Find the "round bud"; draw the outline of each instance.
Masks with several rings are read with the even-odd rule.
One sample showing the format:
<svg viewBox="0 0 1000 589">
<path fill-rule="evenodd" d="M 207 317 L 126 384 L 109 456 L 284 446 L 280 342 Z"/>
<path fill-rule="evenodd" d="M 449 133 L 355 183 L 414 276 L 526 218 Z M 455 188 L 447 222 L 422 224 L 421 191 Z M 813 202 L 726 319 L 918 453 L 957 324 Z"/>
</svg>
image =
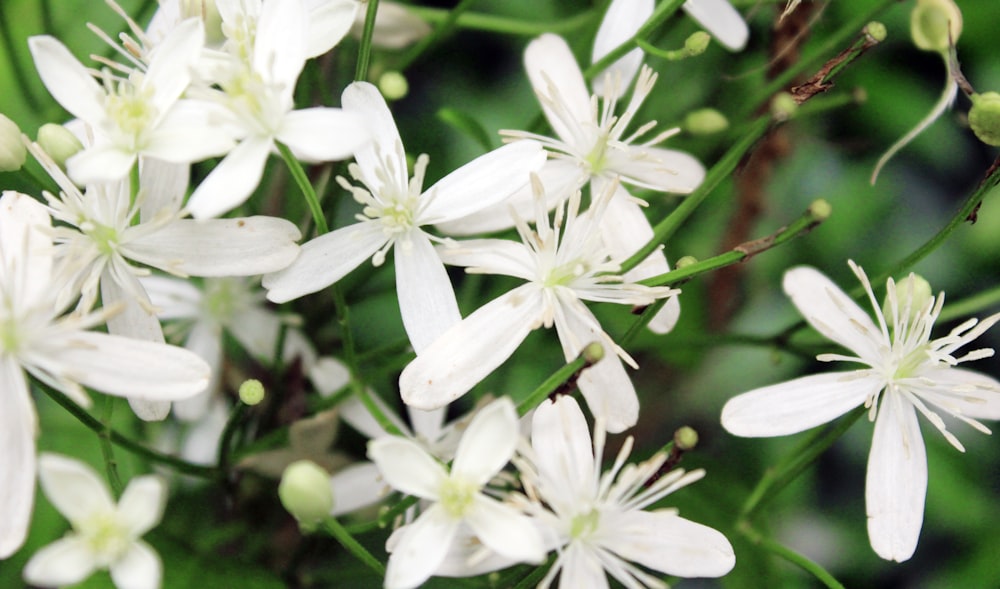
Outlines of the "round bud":
<svg viewBox="0 0 1000 589">
<path fill-rule="evenodd" d="M 595 341 L 588 344 L 584 347 L 581 353 L 588 365 L 593 365 L 600 361 L 604 356 L 605 351 L 601 343 Z"/>
<path fill-rule="evenodd" d="M 684 426 L 675 431 L 674 436 L 674 442 L 676 447 L 680 450 L 685 451 L 689 451 L 696 447 L 699 439 L 697 431 L 688 426 Z"/>
<path fill-rule="evenodd" d="M 923 311 L 925 306 L 930 302 L 933 297 L 931 287 L 927 281 L 919 275 L 912 273 L 905 278 L 897 282 L 895 286 L 897 304 L 899 313 L 909 312 L 908 320 L 911 320 Z M 889 327 L 894 327 L 895 321 L 888 296 L 883 305 L 883 314 Z"/>
<path fill-rule="evenodd" d="M 381 75 L 378 81 L 378 88 L 387 101 L 394 101 L 404 98 L 408 93 L 408 81 L 400 72 L 394 71 L 387 71 Z"/>
<path fill-rule="evenodd" d="M 253 379 L 248 379 L 241 384 L 238 391 L 240 400 L 245 404 L 251 406 L 257 405 L 264 399 L 265 391 L 263 384 L 259 380 Z"/>
<path fill-rule="evenodd" d="M 771 112 L 775 119 L 779 121 L 787 120 L 793 116 L 798 108 L 798 104 L 792 95 L 788 93 L 783 92 L 774 96 L 771 102 Z"/>
<path fill-rule="evenodd" d="M 691 112 L 686 115 L 683 124 L 683 128 L 689 133 L 696 135 L 708 135 L 718 133 L 728 128 L 729 124 L 727 119 L 723 114 L 716 110 L 711 108 L 703 108 Z"/>
<path fill-rule="evenodd" d="M 976 136 L 987 145 L 1000 146 L 1000 95 L 996 92 L 986 92 L 981 94 L 974 94 L 971 98 L 973 104 L 968 114 L 969 124 Z"/>
<path fill-rule="evenodd" d="M 689 36 L 685 41 L 684 49 L 688 56 L 694 56 L 702 54 L 709 46 L 711 39 L 710 34 L 704 31 L 698 31 Z"/>
<path fill-rule="evenodd" d="M 953 0 L 918 0 L 911 14 L 911 34 L 915 45 L 922 50 L 938 52 L 946 52 L 951 46 L 957 42 L 962 30 L 962 15 L 960 10 Z"/>
<path fill-rule="evenodd" d="M 302 528 L 310 531 L 320 522 L 329 516 L 334 501 L 329 474 L 314 462 L 307 460 L 299 460 L 286 467 L 282 475 L 278 490 L 279 497 L 286 510 L 296 518 Z"/>
<path fill-rule="evenodd" d="M 816 221 L 824 221 L 832 214 L 832 208 L 828 201 L 824 199 L 817 199 L 810 204 L 808 211 L 809 215 Z"/>
<path fill-rule="evenodd" d="M 871 21 L 865 26 L 864 31 L 865 33 L 877 42 L 883 42 L 887 36 L 887 30 L 884 24 L 878 21 Z"/>
<path fill-rule="evenodd" d="M 693 256 L 683 256 L 675 262 L 675 268 L 679 269 L 684 267 L 689 266 L 698 262 L 697 258 Z"/>
<path fill-rule="evenodd" d="M 0 172 L 11 172 L 19 170 L 23 165 L 26 159 L 26 149 L 21 138 L 21 132 L 17 124 L 4 115 L 0 113 Z"/>
<path fill-rule="evenodd" d="M 70 157 L 83 150 L 83 146 L 79 139 L 64 126 L 52 123 L 47 123 L 38 129 L 37 143 L 53 160 L 60 167 L 65 168 L 65 163 Z"/>
</svg>

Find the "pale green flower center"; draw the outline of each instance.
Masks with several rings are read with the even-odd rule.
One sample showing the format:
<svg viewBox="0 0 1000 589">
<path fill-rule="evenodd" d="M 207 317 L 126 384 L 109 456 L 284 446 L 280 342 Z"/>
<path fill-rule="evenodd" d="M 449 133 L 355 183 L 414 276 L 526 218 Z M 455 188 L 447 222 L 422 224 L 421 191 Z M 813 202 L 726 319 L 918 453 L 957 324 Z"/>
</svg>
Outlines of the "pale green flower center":
<svg viewBox="0 0 1000 589">
<path fill-rule="evenodd" d="M 117 230 L 113 227 L 106 226 L 92 221 L 88 221 L 80 224 L 81 229 L 90 238 L 102 255 L 108 256 L 114 253 L 120 243 L 120 237 Z"/>
<path fill-rule="evenodd" d="M 158 114 L 157 110 L 152 104 L 152 88 L 143 88 L 130 82 L 122 82 L 117 87 L 115 91 L 108 94 L 106 106 L 107 114 L 125 135 L 135 138 L 137 143 L 142 134 L 151 127 Z"/>
<path fill-rule="evenodd" d="M 572 519 L 569 534 L 572 539 L 586 539 L 598 530 L 600 518 L 600 513 L 597 509 L 593 509 L 587 512 L 577 515 Z"/>
<path fill-rule="evenodd" d="M 607 131 L 601 130 L 591 150 L 585 158 L 585 160 L 590 170 L 592 176 L 600 175 L 605 169 L 607 165 L 607 149 L 608 135 Z"/>
<path fill-rule="evenodd" d="M 476 495 L 479 491 L 479 486 L 472 483 L 461 479 L 451 478 L 447 478 L 442 484 L 439 495 L 439 503 L 446 511 L 451 516 L 457 519 L 463 518 L 472 506 Z"/>
<path fill-rule="evenodd" d="M 233 316 L 235 312 L 243 305 L 241 289 L 232 280 L 221 279 L 206 281 L 206 289 L 204 301 L 204 307 L 208 315 L 220 322 L 224 322 Z"/>
<path fill-rule="evenodd" d="M 928 345 L 923 345 L 911 351 L 899 360 L 892 378 L 894 380 L 899 380 L 908 378 L 914 375 L 919 367 L 928 360 Z"/>
<path fill-rule="evenodd" d="M 546 274 L 543 283 L 545 287 L 567 286 L 571 284 L 578 278 L 587 274 L 591 271 L 591 264 L 585 259 L 579 259 L 566 264 L 554 267 Z"/>
<path fill-rule="evenodd" d="M 407 232 L 414 227 L 414 215 L 417 205 L 417 199 L 405 197 L 398 200 L 392 200 L 386 205 L 381 207 L 367 206 L 363 209 L 363 214 L 370 219 L 378 219 L 382 225 L 383 231 L 388 234 L 395 235 Z"/>
<path fill-rule="evenodd" d="M 127 530 L 121 523 L 114 512 L 106 512 L 97 514 L 82 522 L 78 530 L 85 541 L 94 554 L 107 563 L 113 562 L 126 552 L 131 543 Z"/>
<path fill-rule="evenodd" d="M 20 345 L 21 339 L 18 327 L 17 322 L 10 318 L 0 319 L 0 352 L 5 353 L 13 353 L 17 351 Z"/>
</svg>

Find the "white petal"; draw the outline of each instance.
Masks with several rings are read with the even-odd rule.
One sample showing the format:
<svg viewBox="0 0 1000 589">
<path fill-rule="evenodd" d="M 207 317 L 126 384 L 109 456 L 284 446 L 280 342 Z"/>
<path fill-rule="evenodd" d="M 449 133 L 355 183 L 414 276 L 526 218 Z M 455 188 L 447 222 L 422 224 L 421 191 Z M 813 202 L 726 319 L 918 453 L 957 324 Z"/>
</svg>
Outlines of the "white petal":
<svg viewBox="0 0 1000 589">
<path fill-rule="evenodd" d="M 171 401 L 155 401 L 134 397 L 127 399 L 130 406 L 134 413 L 141 419 L 145 421 L 160 421 L 165 420 L 170 411 L 171 405 Z"/>
<path fill-rule="evenodd" d="M 878 391 L 884 385 L 879 379 L 862 371 L 819 374 L 803 377 L 782 383 L 759 388 L 730 399 L 722 409 L 721 424 L 732 434 L 745 437 L 766 437 L 787 435 L 800 432 L 830 421 L 863 404 L 868 396 Z"/>
<path fill-rule="evenodd" d="M 608 153 L 608 168 L 621 175 L 623 182 L 659 191 L 684 194 L 690 193 L 701 184 L 705 175 L 704 167 L 697 159 L 687 153 L 650 146 L 633 146 L 621 151 L 613 150 Z"/>
<path fill-rule="evenodd" d="M 232 129 L 220 123 L 216 117 L 226 117 L 228 113 L 220 114 L 217 106 L 202 100 L 181 100 L 174 104 L 142 149 L 143 154 L 170 162 L 184 164 L 222 155 L 232 150 L 235 145 Z"/>
<path fill-rule="evenodd" d="M 388 49 L 401 49 L 410 45 L 430 34 L 432 29 L 428 24 L 409 10 L 406 6 L 392 2 L 380 3 L 377 13 L 372 39 L 372 44 L 377 47 Z M 364 24 L 364 11 L 359 11 L 352 34 L 360 39 Z"/>
<path fill-rule="evenodd" d="M 422 195 L 421 199 L 431 199 L 418 220 L 421 225 L 434 224 L 457 219 L 503 201 L 529 183 L 529 173 L 539 170 L 546 160 L 545 152 L 538 142 L 526 140 L 511 143 L 485 154 L 466 164 L 439 181 Z"/>
<path fill-rule="evenodd" d="M 583 543 L 573 542 L 564 551 L 559 587 L 587 589 L 607 589 L 609 586 L 602 561 L 595 550 Z"/>
<path fill-rule="evenodd" d="M 465 522 L 481 540 L 483 544 L 502 556 L 521 562 L 540 563 L 544 558 L 546 553 L 540 533 L 529 518 L 515 508 L 479 493 L 474 498 L 473 506 L 466 515 Z"/>
<path fill-rule="evenodd" d="M 308 15 L 301 0 L 284 0 L 280 2 L 263 2 L 257 24 L 253 55 L 253 70 L 282 89 L 290 97 L 307 57 L 308 25 L 307 19 Z"/>
<path fill-rule="evenodd" d="M 404 326 L 415 351 L 419 354 L 450 327 L 462 320 L 450 280 L 443 264 L 430 241 L 422 231 L 415 229 L 409 233 L 409 248 L 400 247 L 394 249 L 398 301 Z"/>
<path fill-rule="evenodd" d="M 536 94 L 546 96 L 562 104 L 571 120 L 562 120 L 542 101 L 543 110 L 549 123 L 560 138 L 571 143 L 579 126 L 594 122 L 590 106 L 590 94 L 587 90 L 582 73 L 567 43 L 559 36 L 552 34 L 544 34 L 530 43 L 525 51 L 524 62 L 529 79 Z M 554 89 L 558 93 L 558 97 L 550 95 Z"/>
<path fill-rule="evenodd" d="M 399 133 L 391 113 L 383 97 L 376 87 L 366 82 L 355 82 L 347 86 L 342 95 L 342 103 L 344 110 L 359 115 L 367 124 L 371 133 L 372 141 L 359 147 L 355 155 L 362 177 L 367 184 L 380 187 L 379 175 L 383 174 L 395 189 L 402 192 L 407 191 L 408 179 L 406 160 L 402 153 L 402 144 Z"/>
<path fill-rule="evenodd" d="M 682 8 L 714 37 L 728 49 L 732 51 L 740 51 L 745 47 L 749 34 L 748 28 L 740 13 L 725 0 L 689 0 L 683 4 Z"/>
<path fill-rule="evenodd" d="M 138 278 L 150 300 L 151 304 L 157 309 L 157 316 L 165 320 L 172 319 L 193 319 L 198 316 L 200 303 L 203 295 L 201 290 L 193 285 L 188 280 L 172 277 L 151 275 Z"/>
<path fill-rule="evenodd" d="M 345 364 L 339 360 L 331 357 L 322 357 L 317 360 L 309 371 L 308 376 L 319 394 L 324 397 L 328 397 L 349 383 L 351 378 L 349 370 Z M 357 400 L 354 396 L 350 398 Z"/>
<path fill-rule="evenodd" d="M 594 480 L 594 456 L 590 430 L 582 411 L 574 399 L 568 395 L 557 396 L 555 403 L 548 399 L 536 408 L 532 417 L 531 443 L 535 452 L 538 470 L 543 479 L 566 487 L 562 490 L 580 492 L 593 486 Z"/>
<path fill-rule="evenodd" d="M 508 358 L 533 329 L 539 326 L 542 309 L 542 301 L 531 285 L 523 285 L 488 303 L 448 330 L 402 371 L 399 383 L 404 403 L 422 409 L 433 409 L 446 405 L 467 392 Z"/>
<path fill-rule="evenodd" d="M 196 219 L 216 217 L 235 208 L 247 200 L 259 183 L 272 142 L 269 138 L 246 138 L 226 156 L 194 191 L 186 207 Z"/>
<path fill-rule="evenodd" d="M 452 466 L 453 475 L 460 475 L 463 480 L 483 486 L 504 467 L 512 456 L 519 440 L 519 429 L 517 413 L 513 404 L 509 397 L 501 397 L 477 413 L 463 435 L 459 443 Z"/>
<path fill-rule="evenodd" d="M 254 306 L 242 310 L 239 315 L 225 325 L 230 333 L 249 354 L 263 363 L 270 364 L 274 362 L 277 349 L 277 342 L 282 326 L 282 318 L 272 310 L 261 306 Z"/>
<path fill-rule="evenodd" d="M 186 164 L 181 164 L 169 162 L 152 157 L 139 157 L 140 183 L 144 196 L 141 205 L 140 219 L 144 222 L 150 221 L 156 214 L 173 214 L 180 210 L 190 179 L 190 166 Z"/>
<path fill-rule="evenodd" d="M 68 536 L 44 547 L 34 554 L 23 570 L 23 578 L 28 584 L 49 587 L 71 585 L 81 582 L 93 573 L 97 568 L 97 563 L 85 540 L 76 536 Z"/>
<path fill-rule="evenodd" d="M 445 557 L 459 527 L 459 521 L 450 517 L 438 504 L 426 511 L 411 524 L 397 531 L 396 541 L 389 559 L 384 584 L 385 589 L 406 589 L 418 587 L 431 576 Z"/>
<path fill-rule="evenodd" d="M 201 19 L 190 18 L 181 22 L 155 47 L 150 57 L 149 66 L 142 80 L 141 87 L 153 90 L 152 103 L 161 114 L 166 112 L 187 88 L 191 78 L 191 71 L 199 57 L 204 46 L 205 38 L 204 28 Z"/>
<path fill-rule="evenodd" d="M 814 268 L 801 266 L 786 271 L 783 281 L 783 287 L 785 292 L 808 322 L 823 335 L 857 354 L 862 358 L 880 358 L 879 343 L 882 338 L 881 331 L 863 310 L 831 280 Z"/>
<path fill-rule="evenodd" d="M 156 526 L 161 520 L 167 499 L 167 490 L 165 481 L 157 475 L 146 475 L 136 477 L 130 480 L 119 501 L 117 510 L 122 522 L 128 525 L 130 533 L 136 536 L 140 536 Z"/>
<path fill-rule="evenodd" d="M 305 161 L 322 162 L 348 158 L 363 145 L 371 141 L 371 135 L 365 121 L 355 113 L 335 108 L 317 107 L 290 112 L 284 117 L 276 134 L 276 139 L 290 147 L 297 158 Z"/>
<path fill-rule="evenodd" d="M 322 235 L 302 245 L 298 257 L 286 269 L 263 276 L 263 285 L 268 291 L 267 297 L 270 301 L 281 303 L 318 291 L 336 282 L 373 255 L 387 240 L 379 222 L 360 222 Z"/>
<path fill-rule="evenodd" d="M 488 274 L 499 274 L 517 277 L 530 281 L 535 278 L 536 264 L 531 250 L 522 243 L 504 239 L 471 239 L 457 242 L 453 246 L 449 244 L 438 246 L 437 251 L 442 260 L 449 265 L 471 267 Z"/>
<path fill-rule="evenodd" d="M 942 364 L 931 369 L 921 372 L 920 376 L 934 382 L 937 386 L 919 391 L 922 397 L 933 404 L 944 409 L 948 412 L 975 419 L 1000 420 L 1000 381 L 981 373 L 965 369 Z"/>
<path fill-rule="evenodd" d="M 359 4 L 353 0 L 329 0 L 318 3 L 313 2 L 308 13 L 308 27 L 307 56 L 311 58 L 324 54 L 331 50 L 350 30 L 355 18 Z M 381 13 L 384 6 L 380 6 L 379 13 Z"/>
<path fill-rule="evenodd" d="M 81 185 L 120 180 L 128 176 L 132 167 L 136 160 L 136 153 L 108 143 L 104 143 L 87 148 L 71 157 L 66 161 L 67 173 L 74 182 Z"/>
<path fill-rule="evenodd" d="M 132 543 L 127 552 L 108 567 L 114 584 L 117 589 L 157 589 L 161 586 L 162 574 L 162 563 L 157 553 L 147 544 L 141 541 L 137 541 Z"/>
<path fill-rule="evenodd" d="M 378 422 L 357 396 L 351 396 L 338 406 L 341 419 L 353 428 L 370 439 L 375 439 L 390 435 Z M 383 413 L 389 421 L 395 425 L 403 432 L 409 433 L 409 429 L 392 409 L 377 395 L 371 394 L 371 400 Z"/>
<path fill-rule="evenodd" d="M 177 220 L 156 231 L 129 242 L 123 250 L 130 258 L 175 274 L 202 276 L 250 276 L 280 270 L 288 266 L 298 255 L 300 247 L 295 243 L 301 236 L 298 228 L 290 222 L 276 217 L 257 216 L 245 218 L 196 220 L 186 219 Z"/>
<path fill-rule="evenodd" d="M 627 560 L 666 574 L 685 578 L 700 577 L 719 577 L 728 573 L 735 565 L 735 554 L 730 543 L 722 533 L 710 527 L 684 519 L 671 511 L 648 512 L 631 510 L 619 513 L 601 521 L 602 530 L 607 530 L 607 536 L 602 542 L 606 548 Z"/>
<path fill-rule="evenodd" d="M 367 456 L 378 466 L 386 481 L 394 488 L 404 493 L 428 499 L 437 499 L 442 482 L 448 477 L 444 467 L 412 440 L 394 436 L 386 436 L 369 442 Z"/>
<path fill-rule="evenodd" d="M 38 460 L 39 482 L 46 496 L 55 508 L 75 526 L 97 515 L 110 514 L 115 510 L 115 503 L 105 483 L 98 476 L 91 467 L 77 460 L 56 454 L 42 453 Z"/>
<path fill-rule="evenodd" d="M 596 63 L 614 49 L 631 38 L 652 14 L 654 7 L 654 0 L 614 0 L 608 8 L 595 37 L 592 55 L 592 63 Z M 617 77 L 619 93 L 613 96 L 619 99 L 631 84 L 642 62 L 643 54 L 642 49 L 636 48 L 619 59 L 598 75 L 593 84 L 596 94 L 604 95 L 607 89 L 605 84 L 606 76 L 610 75 L 613 81 Z"/>
<path fill-rule="evenodd" d="M 105 93 L 88 71 L 69 51 L 61 42 L 50 36 L 35 36 L 28 39 L 28 44 L 40 77 L 52 96 L 68 111 L 76 117 L 92 124 L 96 124 L 105 118 L 104 104 Z"/>
<path fill-rule="evenodd" d="M 390 490 L 383 479 L 381 473 L 376 465 L 370 462 L 358 462 L 339 471 L 331 477 L 330 484 L 334 499 L 333 508 L 330 515 L 335 516 L 351 512 L 374 505 L 382 501 Z"/>
<path fill-rule="evenodd" d="M 895 394 L 888 393 L 883 398 L 876 421 L 866 477 L 866 506 L 869 538 L 873 549 L 882 558 L 899 562 L 909 560 L 916 548 L 922 523 L 927 483 L 927 471 L 926 454 L 914 407 Z"/>
<path fill-rule="evenodd" d="M 52 270 L 54 250 L 50 233 L 51 222 L 48 212 L 42 204 L 28 195 L 11 191 L 4 191 L 0 201 L 0 266 L 0 280 L 8 291 L 4 298 L 14 304 L 34 304 L 49 297 L 52 289 Z"/>
<path fill-rule="evenodd" d="M 0 559 L 5 559 L 18 550 L 24 542 L 33 510 L 35 478 L 35 440 L 37 433 L 37 420 L 22 370 L 10 356 L 4 354 L 0 359 L 0 389 L 4 395 L 4 407 L 0 414 L 0 447 L 3 453 L 3 464 L 0 468 Z"/>
</svg>

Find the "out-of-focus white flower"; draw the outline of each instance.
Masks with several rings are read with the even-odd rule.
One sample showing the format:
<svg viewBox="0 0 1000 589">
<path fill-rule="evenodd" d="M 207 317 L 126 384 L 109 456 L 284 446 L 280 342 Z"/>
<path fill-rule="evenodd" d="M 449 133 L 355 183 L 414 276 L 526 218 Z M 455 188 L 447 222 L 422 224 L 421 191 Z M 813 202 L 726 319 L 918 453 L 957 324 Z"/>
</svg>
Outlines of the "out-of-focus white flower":
<svg viewBox="0 0 1000 589">
<path fill-rule="evenodd" d="M 703 27 L 717 40 L 730 51 L 741 51 L 745 46 L 749 36 L 749 30 L 740 13 L 726 0 L 687 0 L 682 6 L 683 10 Z"/>
<path fill-rule="evenodd" d="M 600 233 L 603 217 L 616 190 L 615 182 L 608 184 L 586 213 L 580 214 L 580 192 L 575 192 L 549 219 L 542 190 L 536 176 L 536 223 L 534 231 L 520 218 L 517 227 L 523 243 L 494 239 L 471 240 L 438 250 L 447 263 L 468 267 L 470 272 L 513 276 L 529 281 L 483 306 L 439 337 L 402 371 L 399 383 L 403 402 L 423 410 L 441 407 L 464 394 L 507 359 L 534 328 L 555 326 L 566 360 L 574 359 L 589 342 L 599 341 L 609 353 L 582 373 L 578 384 L 593 413 L 606 419 L 609 431 L 619 432 L 635 424 L 638 416 L 638 402 L 634 388 L 620 361 L 636 366 L 630 356 L 610 339 L 583 300 L 644 306 L 679 292 L 665 287 L 649 287 L 631 282 L 616 274 L 620 266 L 613 261 Z"/>
<path fill-rule="evenodd" d="M 110 311 L 62 316 L 55 297 L 60 285 L 53 283 L 53 252 L 50 219 L 43 205 L 24 194 L 5 192 L 0 200 L 0 393 L 5 408 L 0 413 L 0 518 L 0 558 L 5 558 L 18 549 L 24 540 L 34 498 L 36 417 L 24 371 L 64 393 L 85 408 L 91 403 L 81 384 L 109 394 L 152 402 L 179 400 L 200 392 L 208 385 L 209 367 L 196 355 L 176 347 L 85 330 L 105 322 Z"/>
<path fill-rule="evenodd" d="M 401 49 L 418 41 L 430 33 L 432 29 L 426 22 L 414 14 L 401 4 L 389 1 L 379 1 L 372 38 L 372 44 L 377 47 L 388 49 Z M 360 9 L 357 14 L 350 33 L 360 40 L 364 28 L 367 13 L 366 9 Z"/>
<path fill-rule="evenodd" d="M 374 142 L 356 152 L 357 163 L 350 166 L 351 176 L 364 187 L 353 186 L 341 178 L 337 179 L 365 209 L 356 217 L 360 222 L 334 231 L 304 244 L 300 255 L 288 268 L 263 277 L 269 300 L 282 303 L 319 290 L 335 282 L 369 258 L 377 265 L 383 263 L 389 250 L 394 252 L 398 299 L 405 329 L 412 344 L 418 353 L 460 318 L 453 290 L 444 266 L 434 249 L 433 241 L 441 241 L 424 231 L 423 226 L 458 219 L 504 200 L 528 182 L 528 174 L 542 166 L 545 156 L 539 144 L 530 141 L 509 145 L 479 157 L 424 190 L 423 181 L 428 159 L 426 155 L 418 157 L 413 178 L 408 180 L 405 152 L 391 112 L 376 87 L 364 82 L 355 82 L 344 91 L 342 102 L 346 111 L 366 120 L 374 132 Z"/>
<path fill-rule="evenodd" d="M 484 487 L 510 460 L 518 443 L 519 433 L 517 414 L 509 398 L 503 397 L 477 413 L 462 437 L 449 470 L 411 439 L 389 436 L 369 442 L 368 453 L 390 485 L 397 490 L 433 502 L 414 522 L 398 530 L 391 540 L 392 549 L 385 578 L 385 585 L 388 589 L 417 587 L 432 575 L 445 558 L 454 540 L 463 526 L 469 527 L 482 543 L 497 553 L 518 562 L 540 563 L 545 553 L 540 535 L 527 516 L 484 493 Z"/>
<path fill-rule="evenodd" d="M 733 434 L 749 437 L 766 437 L 792 434 L 826 423 L 861 405 L 869 408 L 869 417 L 875 424 L 866 480 L 866 503 L 869 538 L 876 553 L 887 560 L 904 561 L 913 556 L 922 522 L 927 482 L 926 454 L 916 415 L 923 414 L 958 451 L 965 449 L 949 431 L 938 412 L 943 412 L 987 434 L 989 430 L 976 419 L 1000 419 L 1000 381 L 957 366 L 962 362 L 993 356 L 993 349 L 977 349 L 956 357 L 955 353 L 1000 320 L 998 313 L 980 322 L 971 318 L 941 338 L 930 340 L 931 331 L 944 303 L 943 293 L 934 298 L 914 275 L 898 284 L 888 279 L 884 312 L 877 302 L 866 274 L 854 262 L 848 262 L 863 285 L 874 308 L 878 326 L 855 302 L 823 274 L 810 267 L 797 267 L 785 273 L 784 289 L 800 312 L 817 331 L 848 350 L 851 354 L 821 354 L 817 360 L 850 362 L 863 365 L 856 370 L 808 376 L 750 391 L 733 398 L 722 409 L 721 424 Z"/>
<path fill-rule="evenodd" d="M 79 583 L 98 570 L 108 569 L 117 589 L 156 589 L 161 585 L 162 564 L 158 555 L 141 537 L 160 522 L 166 503 L 167 491 L 165 482 L 157 475 L 140 476 L 131 480 L 116 505 L 107 487 L 90 467 L 76 460 L 54 454 L 42 454 L 39 459 L 39 481 L 48 499 L 71 523 L 73 530 L 64 537 L 36 552 L 26 565 L 23 574 L 25 581 L 33 585 L 60 586 Z"/>
</svg>

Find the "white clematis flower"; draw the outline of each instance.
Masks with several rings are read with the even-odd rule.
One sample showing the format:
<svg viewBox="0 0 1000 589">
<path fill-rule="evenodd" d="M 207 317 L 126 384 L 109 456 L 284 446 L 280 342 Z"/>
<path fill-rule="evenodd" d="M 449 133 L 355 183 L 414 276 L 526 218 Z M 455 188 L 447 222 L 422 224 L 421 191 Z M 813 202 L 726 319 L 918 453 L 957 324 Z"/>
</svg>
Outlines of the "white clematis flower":
<svg viewBox="0 0 1000 589">
<path fill-rule="evenodd" d="M 922 414 L 961 452 L 965 448 L 947 429 L 939 411 L 989 434 L 989 430 L 976 419 L 1000 419 L 1000 381 L 957 366 L 966 361 L 993 356 L 993 349 L 978 349 L 957 357 L 955 353 L 1000 320 L 998 313 L 980 322 L 971 318 L 946 336 L 931 340 L 931 331 L 943 305 L 944 294 L 932 297 L 928 286 L 923 295 L 914 276 L 898 284 L 889 278 L 884 311 L 879 308 L 866 274 L 854 262 L 848 263 L 861 281 L 874 308 L 878 324 L 829 279 L 811 267 L 794 268 L 785 274 L 784 289 L 809 323 L 823 335 L 849 350 L 851 354 L 821 354 L 818 361 L 846 361 L 863 365 L 854 371 L 807 376 L 748 392 L 731 399 L 722 410 L 721 424 L 736 436 L 763 437 L 793 434 L 826 423 L 861 405 L 869 408 L 869 419 L 876 422 L 865 483 L 869 538 L 876 553 L 887 560 L 904 561 L 913 556 L 922 522 L 927 482 L 927 468 L 924 444 L 918 427 L 917 414 Z"/>
<path fill-rule="evenodd" d="M 492 403 L 477 414 L 462 437 L 449 470 L 413 440 L 389 436 L 368 442 L 368 456 L 375 462 L 388 484 L 399 491 L 433 502 L 412 524 L 398 530 L 391 540 L 393 546 L 384 583 L 387 589 L 417 587 L 429 578 L 443 561 L 463 525 L 469 527 L 483 544 L 501 555 L 517 562 L 540 563 L 545 554 L 541 538 L 529 518 L 514 508 L 487 495 L 483 488 L 511 460 L 520 436 L 516 411 L 510 399 L 505 397 Z"/>
<path fill-rule="evenodd" d="M 394 251 L 398 298 L 404 326 L 411 342 L 418 353 L 446 329 L 460 319 L 457 303 L 443 263 L 434 249 L 433 241 L 441 241 L 423 230 L 423 226 L 458 219 L 504 200 L 527 183 L 529 174 L 543 165 L 545 156 L 540 145 L 532 141 L 508 145 L 479 157 L 424 190 L 423 181 L 428 159 L 424 154 L 417 159 L 413 177 L 408 181 L 405 153 L 397 128 L 384 99 L 375 87 L 365 82 L 355 82 L 345 89 L 342 100 L 345 110 L 367 120 L 374 133 L 374 142 L 356 153 L 357 163 L 350 166 L 351 176 L 365 187 L 352 186 L 341 178 L 337 179 L 364 208 L 357 223 L 318 237 L 303 245 L 300 255 L 288 268 L 265 277 L 263 283 L 272 302 L 285 302 L 322 289 L 337 281 L 370 257 L 375 265 L 383 263 L 390 249 Z"/>
<path fill-rule="evenodd" d="M 546 589 L 561 570 L 559 587 L 569 588 L 606 586 L 605 571 L 626 587 L 666 587 L 665 583 L 630 563 L 636 563 L 665 574 L 683 577 L 719 577 L 729 572 L 735 564 L 735 555 L 729 541 L 717 530 L 680 517 L 675 509 L 643 510 L 664 497 L 704 476 L 704 470 L 686 472 L 681 469 L 660 473 L 668 454 L 660 452 L 638 465 L 624 466 L 634 439 L 627 437 L 610 471 L 601 473 L 606 434 L 599 418 L 592 441 L 585 417 L 574 399 L 566 395 L 544 402 L 536 409 L 532 421 L 531 454 L 519 464 L 525 486 L 530 491 L 529 512 L 535 515 L 546 531 L 545 536 L 559 551 L 559 556 L 539 586 Z"/>
<path fill-rule="evenodd" d="M 164 479 L 155 475 L 140 476 L 131 480 L 116 505 L 106 485 L 90 467 L 79 461 L 55 454 L 42 454 L 39 459 L 39 481 L 48 499 L 71 523 L 74 529 L 61 539 L 44 547 L 34 554 L 25 567 L 23 574 L 26 583 L 43 586 L 61 586 L 79 583 L 98 570 L 108 569 L 114 584 L 118 589 L 156 589 L 161 585 L 162 564 L 155 550 L 139 538 L 160 522 L 166 503 L 167 491 Z"/>
<path fill-rule="evenodd" d="M 509 275 L 529 281 L 483 306 L 444 333 L 403 370 L 399 382 L 403 402 L 424 410 L 443 406 L 461 396 L 503 363 L 534 328 L 555 326 L 567 361 L 574 359 L 589 342 L 600 341 L 609 354 L 581 374 L 578 384 L 593 413 L 606 419 L 609 431 L 620 432 L 635 424 L 638 416 L 638 396 L 620 360 L 636 366 L 630 356 L 612 341 L 584 304 L 584 300 L 644 306 L 679 292 L 666 287 L 648 287 L 628 281 L 615 273 L 619 271 L 601 237 L 600 227 L 616 188 L 613 181 L 585 214 L 580 214 L 580 192 L 576 192 L 549 220 L 540 186 L 536 186 L 536 225 L 534 231 L 519 219 L 518 227 L 523 243 L 494 239 L 472 240 L 439 250 L 446 263 L 469 267 L 469 272 Z"/>
<path fill-rule="evenodd" d="M 726 0 L 687 0 L 682 6 L 683 10 L 709 32 L 714 38 L 731 51 L 741 51 L 746 45 L 749 35 L 749 29 L 739 12 Z"/>
<path fill-rule="evenodd" d="M 81 384 L 109 394 L 152 402 L 180 400 L 202 391 L 208 384 L 209 368 L 200 358 L 180 348 L 84 330 L 104 322 L 109 312 L 62 316 L 55 299 L 58 285 L 53 282 L 53 251 L 50 220 L 44 206 L 26 195 L 6 191 L 0 199 L 0 395 L 5 405 L 0 417 L 0 559 L 9 556 L 22 545 L 33 508 L 37 420 L 24 372 L 61 391 L 82 406 L 89 407 L 91 403 Z"/>
</svg>

